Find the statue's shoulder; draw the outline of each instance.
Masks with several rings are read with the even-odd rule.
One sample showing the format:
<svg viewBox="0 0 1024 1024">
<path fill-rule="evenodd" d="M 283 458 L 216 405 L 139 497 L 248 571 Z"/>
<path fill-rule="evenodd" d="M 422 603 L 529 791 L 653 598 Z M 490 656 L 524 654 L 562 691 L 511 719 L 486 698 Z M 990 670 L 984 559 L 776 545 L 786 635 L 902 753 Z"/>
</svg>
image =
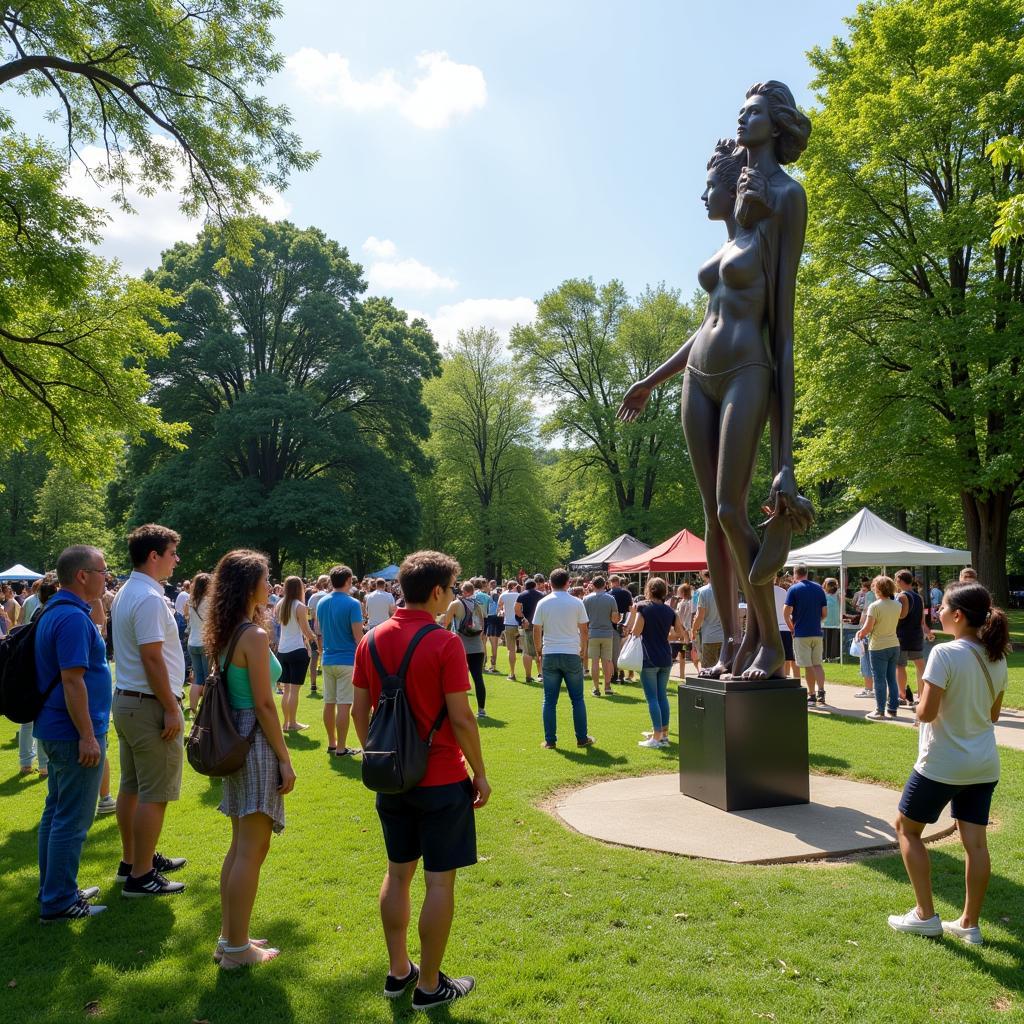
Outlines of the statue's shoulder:
<svg viewBox="0 0 1024 1024">
<path fill-rule="evenodd" d="M 774 176 L 771 182 L 771 186 L 777 199 L 777 205 L 785 207 L 806 208 L 806 193 L 801 183 L 784 171 Z"/>
</svg>

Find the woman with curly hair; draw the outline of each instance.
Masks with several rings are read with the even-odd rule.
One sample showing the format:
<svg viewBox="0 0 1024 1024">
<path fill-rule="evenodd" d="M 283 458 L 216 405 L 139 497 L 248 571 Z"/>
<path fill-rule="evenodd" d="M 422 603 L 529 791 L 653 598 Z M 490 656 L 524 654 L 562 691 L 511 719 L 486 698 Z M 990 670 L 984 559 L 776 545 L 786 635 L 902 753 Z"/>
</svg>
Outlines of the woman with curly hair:
<svg viewBox="0 0 1024 1024">
<path fill-rule="evenodd" d="M 268 852 L 271 833 L 280 833 L 285 827 L 283 797 L 294 788 L 295 778 L 274 699 L 273 684 L 281 676 L 281 665 L 271 651 L 268 633 L 262 626 L 270 589 L 268 561 L 264 555 L 250 550 L 234 550 L 222 557 L 214 572 L 203 631 L 204 646 L 211 662 L 219 665 L 228 692 L 236 728 L 240 735 L 254 738 L 244 766 L 223 780 L 224 791 L 219 810 L 231 819 L 232 838 L 221 872 L 222 927 L 215 958 L 225 970 L 274 959 L 280 951 L 267 947 L 266 940 L 249 938 L 249 924 L 263 862 Z"/>
</svg>

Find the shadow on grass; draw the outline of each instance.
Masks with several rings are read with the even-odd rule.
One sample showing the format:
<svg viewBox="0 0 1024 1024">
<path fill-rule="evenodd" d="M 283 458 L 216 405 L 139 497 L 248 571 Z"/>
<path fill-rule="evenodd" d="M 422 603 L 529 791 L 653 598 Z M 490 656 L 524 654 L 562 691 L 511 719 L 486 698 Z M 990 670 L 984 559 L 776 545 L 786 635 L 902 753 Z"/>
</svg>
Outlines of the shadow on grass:
<svg viewBox="0 0 1024 1024">
<path fill-rule="evenodd" d="M 345 756 L 332 756 L 329 758 L 331 770 L 340 775 L 352 778 L 361 779 L 361 758 L 356 756 L 349 755 Z"/>
<path fill-rule="evenodd" d="M 493 716 L 489 713 L 485 717 L 476 719 L 478 727 L 482 729 L 493 728 L 504 728 L 507 724 L 505 720 Z"/>
<path fill-rule="evenodd" d="M 811 768 L 816 768 L 823 769 L 828 768 L 847 769 L 851 767 L 849 761 L 845 759 L 836 757 L 826 754 L 812 752 L 809 753 L 809 764 Z"/>
<path fill-rule="evenodd" d="M 284 734 L 288 747 L 303 751 L 313 750 L 319 748 L 324 745 L 321 740 L 312 738 L 304 732 L 298 731 L 290 731 Z"/>
<path fill-rule="evenodd" d="M 39 786 L 41 802 L 45 798 L 46 788 L 46 778 L 41 779 L 37 773 L 23 773 L 17 771 L 11 776 L 0 783 L 0 796 L 6 796 L 13 795 L 21 791 L 23 787 L 35 785 Z"/>
<path fill-rule="evenodd" d="M 954 939 L 946 938 L 933 941 L 943 941 L 967 964 L 989 974 L 1008 990 L 1019 994 L 1024 993 L 1024 944 L 1019 933 L 1020 927 L 1012 922 L 1001 921 L 1001 928 L 1014 932 L 1017 937 L 1012 941 L 986 939 L 985 946 L 972 947 Z M 949 849 L 931 847 L 928 851 L 932 870 L 932 884 L 935 897 L 959 908 L 962 904 L 964 893 L 963 859 Z M 1024 896 L 1024 888 L 1017 882 L 999 874 L 993 873 L 986 895 L 981 918 L 981 926 L 984 932 L 987 914 L 995 915 L 1000 907 L 1012 902 L 1019 904 Z M 863 865 L 899 884 L 905 885 L 909 895 L 910 889 L 902 859 L 898 856 L 881 858 L 870 858 L 863 861 Z M 1000 950 L 1009 962 L 995 961 L 985 950 Z"/>
<path fill-rule="evenodd" d="M 556 748 L 557 752 L 567 760 L 596 767 L 610 767 L 627 764 L 629 760 L 624 756 L 614 757 L 608 752 L 596 746 L 592 746 L 583 748 L 565 749 L 561 747 Z"/>
<path fill-rule="evenodd" d="M 634 704 L 643 702 L 644 698 L 619 691 L 616 691 L 610 694 L 603 694 L 600 698 L 614 704 Z"/>
<path fill-rule="evenodd" d="M 20 733 L 16 732 L 11 740 L 7 742 L 2 745 L 2 749 L 14 749 L 18 748 L 19 744 L 19 734 Z"/>
<path fill-rule="evenodd" d="M 209 777 L 207 781 L 207 786 L 200 791 L 200 800 L 204 805 L 215 808 L 219 806 L 223 796 L 223 784 L 220 778 Z"/>
</svg>

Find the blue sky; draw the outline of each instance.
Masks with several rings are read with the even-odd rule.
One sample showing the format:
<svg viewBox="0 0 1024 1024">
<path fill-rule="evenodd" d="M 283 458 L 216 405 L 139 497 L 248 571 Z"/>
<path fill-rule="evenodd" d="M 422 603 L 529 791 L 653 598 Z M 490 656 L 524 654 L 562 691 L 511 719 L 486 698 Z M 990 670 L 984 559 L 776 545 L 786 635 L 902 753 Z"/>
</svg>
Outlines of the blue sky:
<svg viewBox="0 0 1024 1024">
<path fill-rule="evenodd" d="M 402 307 L 427 314 L 442 342 L 462 326 L 488 322 L 501 330 L 530 315 L 531 302 L 569 276 L 619 277 L 633 294 L 660 281 L 692 292 L 698 265 L 720 244 L 721 226 L 707 223 L 700 200 L 708 154 L 717 138 L 731 133 L 747 87 L 754 81 L 777 77 L 791 86 L 800 104 L 811 103 L 806 50 L 844 32 L 842 18 L 854 9 L 851 1 L 700 4 L 662 0 L 489 3 L 458 0 L 380 0 L 372 4 L 285 0 L 286 15 L 276 26 L 279 49 L 290 58 L 288 70 L 271 83 L 270 96 L 289 105 L 304 143 L 322 153 L 317 167 L 294 180 L 269 213 L 323 228 L 367 268 L 372 292 L 392 294 Z M 169 242 L 195 233 L 167 197 L 140 203 L 140 218 L 113 217 L 104 250 L 134 272 L 156 263 Z M 0 104 L 18 111 L 24 127 L 43 129 L 41 121 L 5 89 Z M 99 202 L 78 174 L 74 188 Z"/>
</svg>

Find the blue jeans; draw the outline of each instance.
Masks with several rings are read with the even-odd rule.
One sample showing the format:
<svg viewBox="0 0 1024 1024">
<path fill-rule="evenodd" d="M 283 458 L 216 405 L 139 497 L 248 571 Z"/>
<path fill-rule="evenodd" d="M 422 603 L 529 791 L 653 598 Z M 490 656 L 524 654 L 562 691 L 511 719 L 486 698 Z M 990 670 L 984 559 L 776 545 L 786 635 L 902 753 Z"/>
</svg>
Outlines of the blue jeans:
<svg viewBox="0 0 1024 1024">
<path fill-rule="evenodd" d="M 189 646 L 188 651 L 193 670 L 193 684 L 203 686 L 205 683 L 208 673 L 207 661 L 204 648 Z"/>
<path fill-rule="evenodd" d="M 577 742 L 583 742 L 587 737 L 587 714 L 584 698 L 583 664 L 580 656 L 571 654 L 544 654 L 542 673 L 544 697 L 543 695 L 542 717 L 546 743 L 553 744 L 557 742 L 556 710 L 563 679 L 572 705 L 573 724 Z"/>
<path fill-rule="evenodd" d="M 21 725 L 19 729 L 19 767 L 31 767 L 38 751 L 38 767 L 41 772 L 47 770 L 47 757 L 42 745 L 42 741 L 37 745 L 33 738 L 33 723 L 29 722 Z"/>
<path fill-rule="evenodd" d="M 106 734 L 97 737 L 101 752 L 99 765 L 87 769 L 78 763 L 79 753 L 79 740 L 39 740 L 49 759 L 48 791 L 39 828 L 38 844 L 41 914 L 59 914 L 76 902 L 78 887 L 77 876 L 83 844 L 89 827 L 95 816 L 106 748 Z"/>
<path fill-rule="evenodd" d="M 657 731 L 668 730 L 670 710 L 667 688 L 671 670 L 671 666 L 665 667 L 646 667 L 641 670 L 640 679 L 647 702 L 653 729 Z"/>
<path fill-rule="evenodd" d="M 896 675 L 896 665 L 900 648 L 898 646 L 879 650 L 870 650 L 870 658 L 877 712 L 881 713 L 885 710 L 895 713 L 898 707 L 899 696 Z"/>
</svg>

